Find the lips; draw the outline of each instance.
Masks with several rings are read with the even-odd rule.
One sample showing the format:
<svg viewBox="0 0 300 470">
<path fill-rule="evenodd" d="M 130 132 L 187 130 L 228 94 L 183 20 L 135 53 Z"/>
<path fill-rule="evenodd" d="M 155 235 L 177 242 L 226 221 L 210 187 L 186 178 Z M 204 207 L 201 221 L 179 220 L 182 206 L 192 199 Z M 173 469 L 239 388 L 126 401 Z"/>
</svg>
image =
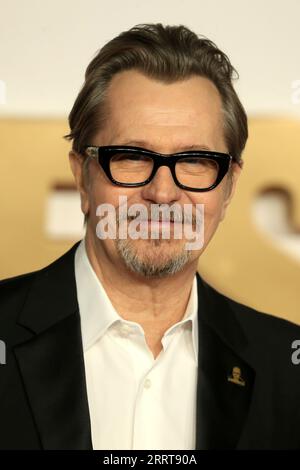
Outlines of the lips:
<svg viewBox="0 0 300 470">
<path fill-rule="evenodd" d="M 145 223 L 145 222 L 150 223 L 178 223 L 180 222 L 176 222 L 172 220 L 162 219 L 163 220 L 151 219 L 142 219 L 144 220 L 140 220 L 140 222 Z"/>
<path fill-rule="evenodd" d="M 172 228 L 179 224 L 180 223 L 166 220 L 155 220 L 151 219 L 149 220 L 145 220 L 139 221 L 139 224 L 142 229 L 144 228 L 155 229 L 168 228 L 168 227 Z M 181 226 L 181 221 L 180 224 Z"/>
<path fill-rule="evenodd" d="M 148 220 L 140 221 L 140 225 L 142 226 L 146 226 L 147 225 L 150 227 L 165 227 L 169 226 L 171 227 L 178 224 L 178 221 L 177 223 L 172 221 L 164 220 L 155 220 L 151 219 L 153 220 Z M 181 223 L 180 224 L 181 226 Z"/>
</svg>

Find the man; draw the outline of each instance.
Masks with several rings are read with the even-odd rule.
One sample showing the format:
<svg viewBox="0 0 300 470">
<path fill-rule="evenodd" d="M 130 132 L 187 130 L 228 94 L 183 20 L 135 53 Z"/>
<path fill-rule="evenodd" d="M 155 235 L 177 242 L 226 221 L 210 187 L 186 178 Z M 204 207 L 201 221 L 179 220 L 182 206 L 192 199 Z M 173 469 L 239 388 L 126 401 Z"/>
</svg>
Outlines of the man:
<svg viewBox="0 0 300 470">
<path fill-rule="evenodd" d="M 234 70 L 226 55 L 207 39 L 200 38 L 183 26 L 174 27 L 151 24 L 138 26 L 119 35 L 102 48 L 87 68 L 84 85 L 69 116 L 71 133 L 66 137 L 73 141 L 70 163 L 81 198 L 81 206 L 87 225 L 85 238 L 57 261 L 39 271 L 3 281 L 0 286 L 1 303 L 0 332 L 7 349 L 6 365 L 1 366 L 0 412 L 1 418 L 0 444 L 2 448 L 51 449 L 258 449 L 300 448 L 298 398 L 300 394 L 299 372 L 291 359 L 293 341 L 300 337 L 299 327 L 283 320 L 257 312 L 216 292 L 197 273 L 198 259 L 213 236 L 233 195 L 242 166 L 241 156 L 247 139 L 247 117 L 232 85 Z M 117 209 L 105 226 L 103 209 Z M 136 204 L 146 210 L 139 219 L 139 227 L 128 224 L 137 222 Z M 195 245 L 188 245 L 190 233 L 202 234 Z M 191 228 L 175 238 L 175 228 Z M 120 213 L 126 202 L 128 211 Z"/>
</svg>

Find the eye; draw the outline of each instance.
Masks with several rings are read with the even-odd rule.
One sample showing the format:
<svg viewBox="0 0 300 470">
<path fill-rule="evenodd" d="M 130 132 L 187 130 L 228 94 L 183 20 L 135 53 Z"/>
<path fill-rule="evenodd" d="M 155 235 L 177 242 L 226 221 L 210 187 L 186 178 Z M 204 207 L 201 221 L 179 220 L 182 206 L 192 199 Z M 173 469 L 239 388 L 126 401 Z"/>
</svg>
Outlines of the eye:
<svg viewBox="0 0 300 470">
<path fill-rule="evenodd" d="M 144 155 L 137 153 L 117 153 L 112 157 L 111 162 L 114 163 L 120 163 L 118 164 L 127 163 L 131 164 L 140 163 L 148 163 L 152 162 L 151 158 L 147 157 Z"/>
<path fill-rule="evenodd" d="M 140 153 L 130 152 L 124 152 L 120 151 L 120 152 L 114 154 L 110 161 L 110 170 L 111 174 L 116 181 L 123 183 L 141 183 L 149 178 L 153 169 L 153 162 L 151 158 Z"/>
<path fill-rule="evenodd" d="M 209 158 L 191 157 L 187 158 L 183 158 L 177 161 L 176 168 L 188 171 L 214 171 L 218 168 L 218 164 L 213 160 Z"/>
<path fill-rule="evenodd" d="M 185 167 L 193 167 L 207 169 L 214 169 L 217 167 L 217 163 L 213 160 L 208 158 L 190 157 L 188 158 L 182 159 L 177 162 L 180 166 Z"/>
</svg>

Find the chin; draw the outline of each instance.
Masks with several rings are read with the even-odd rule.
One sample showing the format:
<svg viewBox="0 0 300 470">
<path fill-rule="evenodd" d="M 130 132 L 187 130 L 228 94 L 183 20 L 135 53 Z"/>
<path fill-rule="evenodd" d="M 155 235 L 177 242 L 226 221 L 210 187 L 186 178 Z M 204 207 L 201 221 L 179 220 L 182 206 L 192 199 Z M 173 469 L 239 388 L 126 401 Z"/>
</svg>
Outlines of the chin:
<svg viewBox="0 0 300 470">
<path fill-rule="evenodd" d="M 133 271 L 148 276 L 146 277 L 164 276 L 172 274 L 181 270 L 194 258 L 193 254 L 184 249 L 183 241 L 173 240 L 146 240 L 119 240 L 117 243 L 117 250 L 120 256 L 128 267 Z"/>
</svg>

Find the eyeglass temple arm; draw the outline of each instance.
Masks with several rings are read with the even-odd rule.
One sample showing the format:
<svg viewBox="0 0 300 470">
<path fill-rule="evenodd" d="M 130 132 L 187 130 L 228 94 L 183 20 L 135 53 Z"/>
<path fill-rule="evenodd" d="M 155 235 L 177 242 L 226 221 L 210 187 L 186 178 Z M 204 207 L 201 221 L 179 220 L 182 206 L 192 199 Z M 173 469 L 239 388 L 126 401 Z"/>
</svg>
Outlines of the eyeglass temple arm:
<svg viewBox="0 0 300 470">
<path fill-rule="evenodd" d="M 89 157 L 94 158 L 98 158 L 98 148 L 96 147 L 90 146 L 85 149 L 85 152 Z"/>
</svg>

